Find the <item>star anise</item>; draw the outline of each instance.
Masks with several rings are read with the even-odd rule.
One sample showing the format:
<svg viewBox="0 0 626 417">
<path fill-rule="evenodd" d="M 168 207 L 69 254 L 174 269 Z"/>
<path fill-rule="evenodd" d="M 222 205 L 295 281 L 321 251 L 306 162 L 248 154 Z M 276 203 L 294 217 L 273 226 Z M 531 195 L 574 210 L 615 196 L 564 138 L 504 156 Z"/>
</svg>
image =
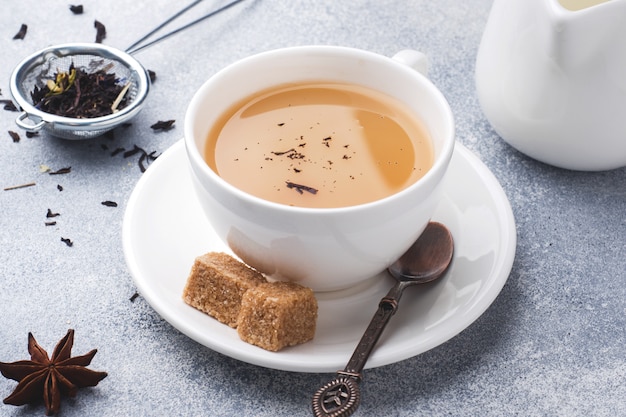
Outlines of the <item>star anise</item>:
<svg viewBox="0 0 626 417">
<path fill-rule="evenodd" d="M 76 395 L 78 388 L 96 386 L 101 380 L 107 376 L 106 372 L 94 371 L 86 368 L 97 352 L 96 348 L 84 355 L 71 357 L 74 335 L 74 330 L 70 329 L 64 338 L 59 341 L 55 348 L 51 358 L 49 358 L 47 353 L 36 341 L 32 334 L 28 333 L 28 350 L 31 356 L 31 360 L 24 360 L 11 363 L 0 362 L 0 372 L 6 377 L 19 382 L 13 393 L 4 399 L 4 403 L 18 406 L 40 401 L 42 397 L 46 408 L 46 415 L 51 415 L 59 412 L 61 396 L 66 395 L 72 397 Z"/>
</svg>

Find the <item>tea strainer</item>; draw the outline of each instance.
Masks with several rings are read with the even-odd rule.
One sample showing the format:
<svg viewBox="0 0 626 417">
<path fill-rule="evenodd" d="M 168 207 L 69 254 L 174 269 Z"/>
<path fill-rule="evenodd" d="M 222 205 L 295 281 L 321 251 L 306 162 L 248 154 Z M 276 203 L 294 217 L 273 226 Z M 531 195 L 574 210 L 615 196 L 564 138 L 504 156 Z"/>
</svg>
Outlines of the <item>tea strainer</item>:
<svg viewBox="0 0 626 417">
<path fill-rule="evenodd" d="M 69 139 L 88 139 L 98 136 L 119 125 L 126 122 L 139 113 L 148 94 L 150 82 L 146 71 L 140 63 L 127 53 L 101 44 L 75 43 L 53 46 L 40 51 L 28 57 L 19 64 L 12 74 L 10 84 L 13 99 L 23 111 L 16 119 L 17 126 L 27 131 L 34 132 L 42 130 L 54 136 Z M 39 89 L 45 85 L 47 80 L 54 79 L 57 72 L 68 72 L 72 64 L 77 68 L 81 68 L 88 72 L 103 71 L 115 74 L 121 84 L 130 84 L 126 94 L 126 106 L 117 112 L 105 116 L 90 118 L 74 118 L 61 116 L 45 112 L 36 107 L 29 98 L 36 85 Z M 27 123 L 26 119 L 33 123 Z"/>
<path fill-rule="evenodd" d="M 150 80 L 146 69 L 131 54 L 146 48 L 230 7 L 244 0 L 235 0 L 207 14 L 142 46 L 138 45 L 169 23 L 203 0 L 195 0 L 140 39 L 125 51 L 98 43 L 71 43 L 48 47 L 26 58 L 15 67 L 10 80 L 10 89 L 14 102 L 23 110 L 16 120 L 16 124 L 28 132 L 43 131 L 57 137 L 73 140 L 89 139 L 99 136 L 116 127 L 127 122 L 141 111 L 150 88 Z M 53 80 L 56 74 L 69 71 L 71 65 L 90 73 L 101 71 L 115 74 L 120 85 L 128 85 L 125 95 L 125 106 L 117 111 L 105 116 L 86 118 L 65 117 L 43 111 L 32 102 L 31 93 L 35 87 L 42 88 L 48 80 Z"/>
</svg>

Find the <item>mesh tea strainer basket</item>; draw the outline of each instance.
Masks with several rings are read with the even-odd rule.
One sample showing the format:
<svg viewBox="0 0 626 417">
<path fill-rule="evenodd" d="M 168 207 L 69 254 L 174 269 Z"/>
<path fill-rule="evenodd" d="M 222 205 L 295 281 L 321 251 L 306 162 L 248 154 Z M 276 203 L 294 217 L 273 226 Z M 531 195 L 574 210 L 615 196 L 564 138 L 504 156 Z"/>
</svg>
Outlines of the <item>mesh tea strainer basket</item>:
<svg viewBox="0 0 626 417">
<path fill-rule="evenodd" d="M 126 52 L 102 44 L 82 43 L 57 45 L 42 50 L 28 57 L 17 65 L 11 76 L 10 87 L 13 99 L 23 111 L 15 121 L 22 129 L 32 132 L 43 131 L 55 136 L 67 139 L 89 139 L 100 135 L 129 120 L 140 112 L 149 90 L 149 78 L 146 70 L 140 63 Z M 31 93 L 35 87 L 41 88 L 45 86 L 47 81 L 55 78 L 57 72 L 67 72 L 72 64 L 76 69 L 80 68 L 89 73 L 101 70 L 114 74 L 121 84 L 130 83 L 126 95 L 126 105 L 117 112 L 105 116 L 89 118 L 74 118 L 61 116 L 41 111 L 31 99 Z"/>
</svg>

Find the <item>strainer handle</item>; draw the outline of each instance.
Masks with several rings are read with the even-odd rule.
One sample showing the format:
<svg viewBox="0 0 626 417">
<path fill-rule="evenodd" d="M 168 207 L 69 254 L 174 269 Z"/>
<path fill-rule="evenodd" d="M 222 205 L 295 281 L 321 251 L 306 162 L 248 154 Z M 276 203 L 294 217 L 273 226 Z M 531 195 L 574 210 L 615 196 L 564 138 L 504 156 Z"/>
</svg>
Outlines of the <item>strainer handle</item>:
<svg viewBox="0 0 626 417">
<path fill-rule="evenodd" d="M 25 112 L 22 112 L 16 119 L 15 121 L 18 126 L 23 129 L 29 132 L 37 132 L 39 131 L 45 126 L 46 122 L 42 120 L 38 123 L 34 124 L 30 124 L 24 123 L 24 120 L 29 118 L 29 114 Z"/>
</svg>

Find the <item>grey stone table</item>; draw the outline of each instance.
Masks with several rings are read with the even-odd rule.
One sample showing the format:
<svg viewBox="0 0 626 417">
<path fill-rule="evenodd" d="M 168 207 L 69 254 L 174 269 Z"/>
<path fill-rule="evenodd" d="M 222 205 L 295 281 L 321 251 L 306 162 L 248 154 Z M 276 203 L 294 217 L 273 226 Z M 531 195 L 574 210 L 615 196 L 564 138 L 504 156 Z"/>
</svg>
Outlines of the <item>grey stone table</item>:
<svg viewBox="0 0 626 417">
<path fill-rule="evenodd" d="M 182 137 L 185 107 L 196 90 L 209 76 L 228 64 L 251 54 L 280 47 L 307 44 L 333 44 L 361 48 L 389 56 L 406 47 L 427 52 L 432 62 L 430 76 L 450 102 L 457 121 L 457 138 L 487 165 L 501 183 L 512 206 L 518 234 L 517 252 L 509 279 L 493 304 L 477 321 L 451 340 L 418 356 L 368 371 L 362 388 L 364 400 L 357 416 L 394 416 L 617 416 L 626 414 L 626 169 L 594 173 L 570 172 L 541 164 L 515 151 L 497 136 L 479 109 L 474 86 L 474 61 L 491 4 L 488 0 L 455 1 L 395 0 L 250 0 L 136 55 L 139 60 L 158 75 L 145 107 L 130 127 L 116 130 L 114 135 L 78 143 L 44 136 L 28 138 L 13 123 L 18 113 L 0 110 L 0 361 L 9 362 L 27 358 L 27 335 L 30 331 L 49 352 L 70 327 L 76 330 L 75 355 L 99 348 L 90 368 L 110 373 L 96 388 L 82 389 L 76 398 L 62 400 L 62 416 L 206 416 L 211 415 L 310 416 L 310 395 L 332 374 L 277 371 L 237 361 L 200 345 L 172 327 L 140 296 L 130 300 L 137 289 L 126 265 L 121 242 L 122 222 L 127 200 L 142 174 L 134 157 L 112 156 L 115 149 L 138 147 L 161 154 Z M 85 0 L 83 15 L 72 15 L 66 2 L 3 0 L 0 18 L 0 99 L 9 99 L 9 76 L 14 66 L 27 55 L 51 44 L 95 40 L 94 19 L 104 23 L 108 33 L 103 43 L 123 49 L 187 3 L 162 0 Z M 0 404 L 0 416 L 44 415 L 42 405 L 18 407 Z M 154 133 L 149 126 L 157 121 L 175 119 L 174 129 Z M 7 397 L 17 383 L 0 378 L 0 397 Z M 42 164 L 53 170 L 71 166 L 71 174 L 53 176 L 41 172 Z M 184 23 L 221 3 L 205 1 Z M 45 226 L 47 209 L 60 214 L 53 226 Z M 24 40 L 12 40 L 23 22 L 29 26 Z M 32 182 L 32 187 L 9 190 L 3 188 Z M 118 202 L 117 208 L 101 205 L 106 200 Z M 15 141 L 7 131 L 18 131 L 21 140 Z M 71 248 L 61 238 L 72 239 Z"/>
</svg>

